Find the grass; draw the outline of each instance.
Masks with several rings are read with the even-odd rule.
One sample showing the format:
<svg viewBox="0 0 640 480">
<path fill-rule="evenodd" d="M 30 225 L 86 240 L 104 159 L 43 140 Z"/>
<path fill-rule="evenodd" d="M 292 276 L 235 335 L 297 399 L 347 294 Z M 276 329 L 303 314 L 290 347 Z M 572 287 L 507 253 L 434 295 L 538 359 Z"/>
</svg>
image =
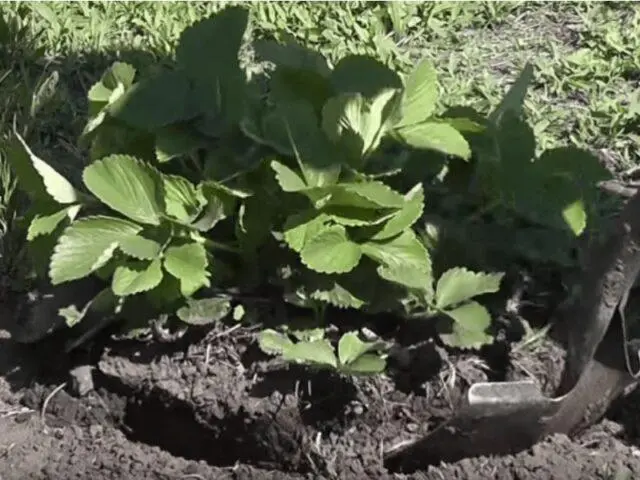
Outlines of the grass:
<svg viewBox="0 0 640 480">
<path fill-rule="evenodd" d="M 595 151 L 617 172 L 640 164 L 640 6 L 633 2 L 440 2 L 423 3 L 341 2 L 251 3 L 254 36 L 291 36 L 323 52 L 331 61 L 350 53 L 372 54 L 406 72 L 423 55 L 434 59 L 439 70 L 444 104 L 465 104 L 487 112 L 528 60 L 536 67 L 536 82 L 525 105 L 542 148 L 572 143 Z M 1 12 L 7 23 L 0 27 L 0 135 L 9 131 L 14 117 L 38 153 L 49 160 L 54 159 L 66 174 L 78 174 L 85 155 L 76 145 L 76 138 L 85 123 L 86 92 L 110 62 L 120 57 L 143 69 L 168 55 L 182 30 L 188 25 L 232 2 L 24 2 L 2 3 Z M 0 166 L 0 226 L 4 232 L 11 220 L 12 182 L 3 162 Z"/>
</svg>

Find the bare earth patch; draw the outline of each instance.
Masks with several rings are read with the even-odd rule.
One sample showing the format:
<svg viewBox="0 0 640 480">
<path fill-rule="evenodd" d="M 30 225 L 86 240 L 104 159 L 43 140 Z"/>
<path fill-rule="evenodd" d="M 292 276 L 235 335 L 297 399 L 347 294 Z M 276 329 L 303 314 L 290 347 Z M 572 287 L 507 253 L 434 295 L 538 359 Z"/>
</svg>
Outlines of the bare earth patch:
<svg viewBox="0 0 640 480">
<path fill-rule="evenodd" d="M 70 478 L 119 479 L 258 479 L 279 478 L 476 479 L 489 478 L 512 479 L 618 478 L 622 472 L 640 476 L 640 456 L 634 424 L 635 410 L 630 402 L 618 403 L 609 418 L 574 440 L 559 435 L 515 455 L 462 459 L 453 463 L 434 462 L 426 471 L 404 474 L 386 469 L 382 460 L 382 450 L 430 429 L 450 416 L 467 384 L 491 375 L 485 366 L 464 356 L 449 358 L 440 364 L 428 347 L 412 360 L 433 371 L 427 380 L 397 376 L 354 381 L 323 373 L 311 374 L 282 366 L 260 355 L 246 334 L 236 331 L 233 335 L 215 338 L 221 332 L 210 332 L 199 339 L 185 339 L 185 344 L 107 344 L 92 364 L 96 389 L 79 399 L 60 387 L 73 360 L 56 353 L 56 339 L 32 347 L 16 346 L 5 335 L 0 346 L 0 464 L 1 480 Z M 543 365 L 534 358 L 524 368 L 539 374 L 536 365 Z M 521 378 L 522 373 L 506 373 Z"/>
</svg>

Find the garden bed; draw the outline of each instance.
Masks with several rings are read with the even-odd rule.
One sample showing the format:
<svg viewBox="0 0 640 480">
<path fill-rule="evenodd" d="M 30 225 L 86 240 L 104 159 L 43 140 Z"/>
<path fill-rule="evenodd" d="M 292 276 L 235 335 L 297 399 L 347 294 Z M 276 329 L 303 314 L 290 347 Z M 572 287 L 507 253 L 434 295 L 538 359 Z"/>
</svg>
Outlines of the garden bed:
<svg viewBox="0 0 640 480">
<path fill-rule="evenodd" d="M 622 26 L 629 24 L 622 9 L 603 23 L 587 12 L 549 16 L 529 11 L 479 32 L 469 28 L 437 45 L 422 29 L 402 62 L 417 65 L 411 70 L 348 46 L 329 63 L 320 52 L 259 37 L 252 47 L 258 64 L 243 72 L 248 20 L 249 12 L 229 6 L 216 17 L 202 18 L 176 38 L 175 62 L 161 60 L 153 69 L 120 55 L 100 78 L 75 65 L 94 85 L 78 91 L 87 94 L 88 117 L 77 154 L 83 171 L 60 165 L 41 138 L 15 122 L 10 154 L 20 185 L 35 205 L 27 236 L 56 290 L 24 318 L 0 311 L 0 320 L 11 333 L 0 335 L 0 480 L 31 478 L 162 479 L 343 478 L 480 479 L 597 478 L 624 480 L 640 475 L 636 400 L 634 394 L 616 401 L 603 420 L 570 438 L 558 434 L 531 446 L 537 426 L 556 423 L 549 431 L 571 431 L 580 422 L 590 424 L 630 380 L 621 376 L 623 335 L 610 328 L 608 347 L 596 351 L 596 367 L 572 393 L 558 418 L 532 414 L 540 424 L 514 428 L 513 418 L 474 415 L 465 425 L 440 429 L 436 449 L 411 455 L 419 462 L 390 463 L 386 454 L 428 435 L 459 412 L 473 383 L 534 379 L 547 397 L 559 396 L 572 372 L 592 358 L 566 362 L 559 331 L 535 335 L 522 316 L 537 327 L 547 326 L 558 302 L 571 299 L 582 256 L 575 238 L 597 239 L 618 202 L 602 203 L 598 186 L 632 156 L 625 139 L 635 120 L 611 109 L 611 100 L 598 89 L 580 92 L 581 78 L 615 78 L 627 85 L 634 60 L 613 61 L 634 47 L 601 46 L 614 38 L 632 45 Z M 533 302 L 521 298 L 514 273 L 532 272 L 537 290 L 550 267 L 554 285 L 545 285 L 544 312 L 523 312 Z M 465 97 L 468 66 L 451 64 L 452 55 L 472 59 L 502 78 Z M 570 341 L 572 353 L 591 351 L 610 322 L 580 311 L 572 316 L 596 343 Z M 567 111 L 585 108 L 578 118 L 524 105 L 526 89 Z M 619 279 L 610 278 L 601 287 L 603 302 L 613 309 L 624 293 Z M 431 13 L 390 11 L 392 31 L 400 18 L 433 28 Z M 114 340 L 109 336 L 117 318 L 126 322 L 125 335 L 149 334 L 158 341 Z M 101 278 L 90 297 L 80 299 L 78 279 Z M 613 133 L 575 142 L 573 135 L 587 135 L 590 123 Z M 549 127 L 576 143 L 590 151 L 549 140 Z M 600 53 L 558 59 L 579 45 Z M 205 65 L 202 44 L 223 46 Z M 544 27 L 558 41 L 550 46 L 537 44 Z M 164 336 L 179 318 L 177 340 Z M 26 276 L 7 267 L 2 280 Z M 290 317 L 283 301 L 303 309 Z M 618 100 L 628 90 L 610 82 Z M 528 64 L 531 50 L 549 52 Z M 513 49 L 507 37 L 532 45 Z M 599 25 L 597 29 L 578 28 L 578 20 Z M 609 263 L 625 266 L 631 259 L 624 255 Z M 607 98 L 586 108 L 588 96 Z M 471 457 L 469 450 L 503 454 Z M 615 130 L 606 122 L 613 117 L 622 123 Z M 462 55 L 456 45 L 475 45 Z M 596 288 L 582 298 L 601 298 Z M 62 298 L 65 283 L 73 306 Z M 279 311 L 270 319 L 265 304 Z"/>
<path fill-rule="evenodd" d="M 252 341 L 253 332 L 239 328 L 229 332 L 222 327 L 173 343 L 142 344 L 135 342 L 108 344 L 95 355 L 93 375 L 95 390 L 78 399 L 70 388 L 58 388 L 77 359 L 62 356 L 56 338 L 35 346 L 19 346 L 4 338 L 1 357 L 3 374 L 0 467 L 3 479 L 34 478 L 166 479 L 269 478 L 456 478 L 463 479 L 486 478 L 629 478 L 620 475 L 640 473 L 640 451 L 637 447 L 633 399 L 618 403 L 604 421 L 575 439 L 557 435 L 525 451 L 502 457 L 460 459 L 449 464 L 434 458 L 426 470 L 405 474 L 386 469 L 381 454 L 390 447 L 426 432 L 451 416 L 467 386 L 476 381 L 534 375 L 543 382 L 555 371 L 553 367 L 558 348 L 548 342 L 532 351 L 512 353 L 510 368 L 500 373 L 476 356 L 450 354 L 445 358 L 429 344 L 413 357 L 409 372 L 423 372 L 422 379 L 401 374 L 352 380 L 332 374 L 316 373 L 281 364 L 262 355 Z"/>
</svg>

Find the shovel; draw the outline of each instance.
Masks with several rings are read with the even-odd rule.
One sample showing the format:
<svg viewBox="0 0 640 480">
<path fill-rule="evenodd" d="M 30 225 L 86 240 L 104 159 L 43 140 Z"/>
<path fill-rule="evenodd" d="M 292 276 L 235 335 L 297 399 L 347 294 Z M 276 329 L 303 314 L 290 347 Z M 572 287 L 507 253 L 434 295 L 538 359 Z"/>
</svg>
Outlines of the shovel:
<svg viewBox="0 0 640 480">
<path fill-rule="evenodd" d="M 392 471 L 413 471 L 441 461 L 453 462 L 466 457 L 511 454 L 528 448 L 552 433 L 575 434 L 597 421 L 603 416 L 613 400 L 636 385 L 640 369 L 637 351 L 632 346 L 625 310 L 630 291 L 640 271 L 640 193 L 636 192 L 620 213 L 606 242 L 592 247 L 587 257 L 587 268 L 575 293 L 558 314 L 567 333 L 567 357 L 560 385 L 553 398 L 546 397 L 534 381 L 476 383 L 470 387 L 461 407 L 452 418 L 423 437 L 393 446 L 384 452 L 385 465 Z"/>
</svg>

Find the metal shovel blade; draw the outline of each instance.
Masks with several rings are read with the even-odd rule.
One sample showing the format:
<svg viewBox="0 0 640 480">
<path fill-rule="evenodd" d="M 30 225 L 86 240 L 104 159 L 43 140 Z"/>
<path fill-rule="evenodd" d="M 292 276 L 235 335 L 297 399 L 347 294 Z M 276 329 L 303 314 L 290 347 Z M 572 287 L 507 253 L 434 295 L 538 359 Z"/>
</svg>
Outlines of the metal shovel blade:
<svg viewBox="0 0 640 480">
<path fill-rule="evenodd" d="M 512 454 L 530 447 L 548 435 L 555 433 L 571 433 L 596 420 L 604 414 L 611 401 L 637 380 L 625 370 L 620 328 L 616 328 L 605 337 L 593 360 L 589 362 L 575 386 L 565 395 L 551 399 L 542 394 L 537 384 L 532 381 L 477 383 L 471 386 L 466 395 L 466 402 L 453 418 L 422 438 L 391 448 L 385 452 L 385 465 L 392 471 L 413 471 L 442 461 L 453 462 L 467 457 Z"/>
<path fill-rule="evenodd" d="M 466 403 L 451 420 L 444 423 L 422 438 L 393 448 L 385 452 L 385 464 L 391 471 L 412 471 L 441 461 L 453 462 L 465 457 L 489 454 L 505 454 L 524 449 L 537 441 L 543 429 L 540 423 L 541 418 L 553 416 L 559 410 L 559 402 L 542 395 L 537 385 L 531 381 L 478 383 L 471 386 L 467 394 Z"/>
</svg>

